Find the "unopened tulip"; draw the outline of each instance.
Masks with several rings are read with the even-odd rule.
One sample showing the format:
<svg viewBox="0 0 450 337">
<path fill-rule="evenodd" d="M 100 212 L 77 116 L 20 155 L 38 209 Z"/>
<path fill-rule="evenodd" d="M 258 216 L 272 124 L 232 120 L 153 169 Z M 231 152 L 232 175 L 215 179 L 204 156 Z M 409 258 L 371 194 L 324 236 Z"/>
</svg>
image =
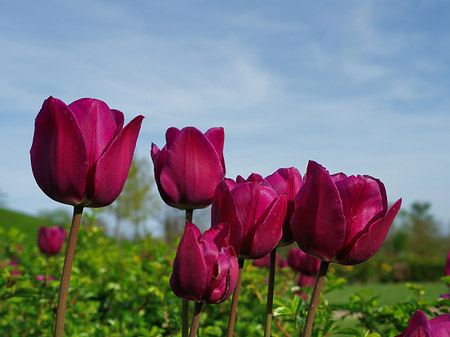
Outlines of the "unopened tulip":
<svg viewBox="0 0 450 337">
<path fill-rule="evenodd" d="M 309 161 L 308 167 L 304 183 L 295 199 L 295 209 L 291 222 L 291 228 L 296 242 L 303 251 L 324 261 L 330 261 L 348 265 L 358 264 L 372 257 L 378 250 L 384 241 L 392 223 L 401 206 L 401 199 L 395 202 L 389 210 L 385 187 L 381 181 L 366 175 L 348 176 L 342 173 L 330 175 L 325 168 L 313 161 Z"/>
<path fill-rule="evenodd" d="M 225 178 L 225 165 L 223 156 L 224 136 L 223 128 L 211 128 L 205 134 L 193 127 L 186 127 L 181 130 L 174 128 L 169 128 L 166 133 L 166 144 L 161 151 L 156 145 L 152 143 L 151 155 L 154 166 L 155 178 L 159 192 L 162 198 L 168 205 L 181 209 L 197 209 L 209 206 L 212 202 L 216 186 Z"/>
<path fill-rule="evenodd" d="M 226 223 L 230 223 L 230 243 L 236 251 L 239 258 L 248 259 L 256 259 L 261 258 L 270 253 L 278 244 L 282 236 L 282 228 L 286 212 L 287 202 L 286 195 L 282 195 L 278 196 L 274 189 L 262 182 L 247 182 L 237 183 L 230 179 L 226 179 L 217 186 L 212 207 L 212 224 Z"/>
<path fill-rule="evenodd" d="M 299 272 L 303 275 L 314 276 L 318 273 L 320 265 L 320 260 L 303 252 L 303 251 L 297 248 L 291 248 L 288 253 L 287 260 L 288 264 L 293 271 Z"/>
<path fill-rule="evenodd" d="M 238 274 L 238 265 L 233 247 L 228 245 L 229 235 L 229 225 L 221 224 L 211 228 L 202 235 L 199 230 L 194 224 L 187 222 L 184 233 L 179 245 L 173 265 L 173 272 L 170 279 L 170 286 L 176 296 L 185 299 L 208 303 L 219 303 L 227 299 L 232 293 L 236 285 Z"/>
<path fill-rule="evenodd" d="M 106 206 L 113 202 L 121 192 L 128 174 L 143 116 L 136 117 L 127 125 L 123 128 L 124 120 L 123 113 L 117 110 L 111 110 L 103 101 L 87 98 L 80 99 L 68 105 L 56 98 L 50 97 L 44 103 L 35 120 L 35 129 L 32 147 L 30 152 L 32 169 L 36 181 L 40 188 L 51 198 L 61 203 L 84 207 L 101 207 Z"/>
<path fill-rule="evenodd" d="M 278 246 L 283 246 L 288 245 L 295 241 L 290 228 L 290 221 L 295 209 L 295 203 L 294 199 L 303 183 L 301 175 L 295 167 L 290 167 L 288 168 L 281 168 L 279 169 L 271 175 L 267 176 L 265 179 L 276 192 L 279 195 L 286 193 L 287 199 L 287 209 L 283 227 L 283 235 Z"/>
<path fill-rule="evenodd" d="M 427 315 L 418 309 L 413 315 L 410 320 L 408 326 L 405 331 L 395 337 L 446 337 L 450 336 L 450 313 L 444 314 L 436 317 L 428 321 Z"/>
<path fill-rule="evenodd" d="M 57 226 L 50 227 L 40 226 L 38 233 L 38 246 L 41 252 L 48 255 L 54 255 L 59 253 L 65 240 L 67 235 L 67 231 L 61 227 Z"/>
</svg>

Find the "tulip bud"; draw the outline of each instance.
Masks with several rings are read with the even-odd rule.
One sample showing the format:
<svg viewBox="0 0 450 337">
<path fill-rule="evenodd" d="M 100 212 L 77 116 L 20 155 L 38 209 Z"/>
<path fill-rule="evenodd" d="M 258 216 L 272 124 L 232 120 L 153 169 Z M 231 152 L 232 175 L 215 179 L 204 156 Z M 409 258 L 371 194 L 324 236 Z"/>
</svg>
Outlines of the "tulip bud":
<svg viewBox="0 0 450 337">
<path fill-rule="evenodd" d="M 374 255 L 378 250 L 384 241 L 392 223 L 401 206 L 401 198 L 389 209 L 384 185 L 380 180 L 367 176 L 352 176 L 348 177 L 342 173 L 330 175 L 325 168 L 310 160 L 304 182 L 295 199 L 295 210 L 291 220 L 291 230 L 298 245 L 306 253 L 325 261 L 333 261 L 341 264 L 350 265 L 361 263 Z"/>
<path fill-rule="evenodd" d="M 436 317 L 430 320 L 428 320 L 427 316 L 422 311 L 418 310 L 413 314 L 408 325 L 405 331 L 395 337 L 435 337 L 450 336 L 450 313 L 444 314 Z"/>
<path fill-rule="evenodd" d="M 173 128 L 169 128 L 166 133 L 166 144 L 161 151 L 156 145 L 152 143 L 151 155 L 154 166 L 155 180 L 162 199 L 170 206 L 181 209 L 197 209 L 209 206 L 212 202 L 216 185 L 222 181 L 225 175 L 225 165 L 223 156 L 224 134 L 223 128 L 211 128 L 204 134 L 194 127 L 187 127 L 180 130 Z"/>
<path fill-rule="evenodd" d="M 57 226 L 50 227 L 40 226 L 38 233 L 38 246 L 41 252 L 48 255 L 54 255 L 59 253 L 61 249 L 67 235 L 67 231 L 61 227 Z"/>
<path fill-rule="evenodd" d="M 103 101 L 87 98 L 78 100 L 68 105 L 58 99 L 49 97 L 44 103 L 35 120 L 35 129 L 32 147 L 30 151 L 32 169 L 36 182 L 45 194 L 56 201 L 74 206 L 91 207 L 101 207 L 106 206 L 113 202 L 121 192 L 128 174 L 143 116 L 136 117 L 127 125 L 123 128 L 124 118 L 123 113 L 117 110 L 111 110 Z"/>
<path fill-rule="evenodd" d="M 229 225 L 221 224 L 211 228 L 202 235 L 199 230 L 194 224 L 187 222 L 184 233 L 179 245 L 173 265 L 173 271 L 170 280 L 170 286 L 175 295 L 182 298 L 199 302 L 214 303 L 219 303 L 226 300 L 232 293 L 236 285 L 238 274 L 238 265 L 233 247 L 228 245 L 229 235 Z"/>
<path fill-rule="evenodd" d="M 216 225 L 220 223 L 230 223 L 230 245 L 232 245 L 240 258 L 247 259 L 256 259 L 261 258 L 270 253 L 278 244 L 282 236 L 282 228 L 285 217 L 287 204 L 286 195 L 282 195 L 278 196 L 276 192 L 264 182 L 244 182 L 237 184 L 230 179 L 226 179 L 217 186 L 212 207 L 212 225 Z"/>
</svg>

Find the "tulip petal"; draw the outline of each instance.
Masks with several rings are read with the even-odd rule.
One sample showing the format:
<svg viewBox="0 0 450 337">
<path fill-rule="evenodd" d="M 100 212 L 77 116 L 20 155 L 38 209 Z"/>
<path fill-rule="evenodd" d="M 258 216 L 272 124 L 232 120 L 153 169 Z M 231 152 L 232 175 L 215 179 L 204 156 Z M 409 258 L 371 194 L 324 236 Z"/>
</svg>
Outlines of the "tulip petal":
<svg viewBox="0 0 450 337">
<path fill-rule="evenodd" d="M 138 135 L 141 127 L 143 116 L 137 116 L 130 122 L 114 140 L 108 148 L 99 159 L 95 168 L 95 176 L 94 189 L 87 192 L 88 205 L 91 207 L 100 207 L 108 205 L 116 199 L 122 191 L 125 182 L 127 178 L 134 152 Z"/>
<path fill-rule="evenodd" d="M 177 135 L 181 132 L 180 131 L 179 129 L 174 127 L 170 127 L 166 132 L 165 136 L 166 140 L 166 145 L 169 149 Z"/>
<path fill-rule="evenodd" d="M 35 129 L 32 147 L 30 151 L 32 168 L 35 179 L 37 183 L 44 193 L 52 199 L 66 204 L 75 205 L 81 202 L 85 192 L 87 175 L 89 167 L 87 159 L 86 150 L 82 133 L 75 117 L 65 103 L 50 96 L 43 104 L 41 109 L 35 120 Z"/>
<path fill-rule="evenodd" d="M 228 223 L 224 224 L 225 223 L 220 223 L 217 225 L 213 226 L 206 231 L 203 236 L 203 238 L 207 238 L 215 243 L 217 247 L 221 247 L 227 245 L 228 245 L 229 241 L 230 230 L 230 226 Z"/>
<path fill-rule="evenodd" d="M 219 257 L 219 249 L 214 242 L 207 237 L 203 237 L 199 242 L 199 246 L 202 252 L 203 259 L 206 266 L 206 277 L 205 275 L 206 287 L 203 293 L 203 297 L 207 296 L 207 289 L 213 279 L 213 275 L 215 267 Z"/>
<path fill-rule="evenodd" d="M 216 185 L 223 180 L 224 172 L 221 162 L 211 142 L 198 130 L 192 127 L 188 127 L 181 130 L 173 140 L 171 144 L 167 143 L 167 155 L 166 162 L 160 174 L 160 183 L 168 198 L 174 201 L 170 204 L 175 207 L 179 207 L 184 209 L 205 207 L 211 203 Z M 203 173 L 208 171 L 208 175 Z"/>
<path fill-rule="evenodd" d="M 288 200 L 294 200 L 295 197 L 303 184 L 302 178 L 300 172 L 294 166 L 289 168 L 281 168 L 272 174 L 266 177 L 265 179 L 276 192 L 279 195 L 285 192 Z"/>
<path fill-rule="evenodd" d="M 342 249 L 336 257 L 336 262 L 347 265 L 354 265 L 365 261 L 374 255 L 378 251 L 385 239 L 392 223 L 394 219 L 401 207 L 402 199 L 398 199 L 391 207 L 383 218 L 379 219 L 370 225 L 369 228 L 364 231 L 351 242 Z"/>
<path fill-rule="evenodd" d="M 223 297 L 227 294 L 228 286 L 227 278 L 230 268 L 230 256 L 225 253 L 222 248 L 219 254 L 214 268 L 214 274 L 209 285 L 209 288 L 207 292 L 209 295 L 206 303 L 217 303 L 222 302 Z"/>
<path fill-rule="evenodd" d="M 111 109 L 111 111 L 113 115 L 116 122 L 116 127 L 117 125 L 115 136 L 116 136 L 119 134 L 123 127 L 124 123 L 124 116 L 122 112 L 116 109 Z"/>
<path fill-rule="evenodd" d="M 430 326 L 430 324 L 425 313 L 419 310 L 417 310 L 413 315 L 410 320 L 408 326 L 404 332 L 397 336 L 419 336 L 429 336 Z M 410 334 L 414 332 L 415 333 L 414 335 Z"/>
<path fill-rule="evenodd" d="M 199 302 L 202 300 L 203 295 L 207 282 L 207 267 L 203 257 L 201 248 L 198 242 L 196 234 L 192 226 L 186 226 L 184 234 L 180 242 L 173 265 L 173 271 L 170 280 L 170 286 L 175 295 L 182 298 L 185 298 Z"/>
<path fill-rule="evenodd" d="M 73 102 L 68 106 L 75 116 L 82 132 L 87 151 L 90 168 L 95 165 L 98 159 L 109 145 L 116 135 L 117 124 L 116 119 L 117 112 L 113 114 L 106 103 L 96 99 L 84 98 Z"/>
<path fill-rule="evenodd" d="M 231 191 L 236 207 L 236 213 L 237 217 L 241 222 L 243 226 L 243 237 L 250 235 L 257 229 L 252 226 L 257 223 L 261 224 L 263 220 L 267 215 L 275 199 L 277 199 L 277 194 L 273 189 L 256 182 L 251 182 L 247 183 L 239 184 Z"/>
<path fill-rule="evenodd" d="M 253 235 L 253 240 L 251 240 L 251 246 L 249 250 L 249 257 L 253 259 L 262 258 L 275 248 L 278 244 L 283 234 L 282 229 L 286 212 L 287 204 L 286 194 L 279 196 L 273 205 L 262 223 L 258 226 L 256 228 Z"/>
<path fill-rule="evenodd" d="M 280 245 L 288 245 L 292 243 L 294 239 L 290 226 L 290 220 L 295 209 L 295 204 L 294 199 L 302 185 L 303 185 L 303 181 L 300 172 L 294 166 L 289 168 L 281 168 L 279 169 L 271 175 L 267 176 L 265 179 L 276 192 L 279 195 L 286 192 L 288 203 L 285 220 L 283 226 L 283 235 L 280 241 Z"/>
<path fill-rule="evenodd" d="M 224 173 L 226 172 L 225 163 L 223 155 L 224 141 L 224 129 L 221 127 L 216 127 L 209 129 L 205 134 L 206 138 L 210 141 L 214 148 L 215 148 L 216 152 L 221 159 L 221 163 L 223 168 Z"/>
<path fill-rule="evenodd" d="M 211 223 L 213 227 L 221 223 L 225 223 L 229 224 L 230 232 L 229 243 L 234 249 L 237 254 L 239 254 L 240 247 L 243 233 L 243 229 L 241 221 L 236 217 L 236 204 L 226 180 L 217 185 L 211 211 Z"/>
<path fill-rule="evenodd" d="M 343 210 L 346 221 L 346 230 L 344 246 L 348 245 L 371 221 L 375 216 L 384 210 L 383 199 L 378 182 L 371 178 L 367 178 L 360 176 L 350 176 L 335 183 L 340 195 L 342 202 Z"/>
<path fill-rule="evenodd" d="M 342 203 L 337 189 L 329 173 L 322 166 L 311 160 L 308 165 L 306 176 L 306 180 L 300 189 L 295 199 L 296 208 L 291 219 L 291 230 L 298 245 L 305 252 L 322 260 L 328 261 L 332 260 L 341 248 L 344 240 L 345 230 L 345 219 L 342 208 Z"/>
</svg>

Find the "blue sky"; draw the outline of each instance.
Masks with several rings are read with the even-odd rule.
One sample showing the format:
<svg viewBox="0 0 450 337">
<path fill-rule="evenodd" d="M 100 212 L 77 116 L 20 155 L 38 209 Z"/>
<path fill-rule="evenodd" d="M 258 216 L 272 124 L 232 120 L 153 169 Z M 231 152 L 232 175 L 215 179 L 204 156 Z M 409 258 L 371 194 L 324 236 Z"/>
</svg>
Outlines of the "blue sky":
<svg viewBox="0 0 450 337">
<path fill-rule="evenodd" d="M 33 179 L 29 159 L 35 119 L 44 99 L 51 95 L 69 103 L 81 97 L 92 97 L 104 100 L 111 107 L 123 111 L 127 122 L 140 113 L 145 116 L 136 152 L 140 156 L 149 156 L 151 141 L 162 147 L 166 128 L 193 125 L 204 131 L 213 126 L 223 126 L 226 132 L 225 155 L 228 176 L 247 175 L 252 172 L 268 175 L 280 167 L 296 166 L 303 174 L 309 159 L 318 161 L 333 173 L 342 171 L 348 174 L 371 174 L 385 183 L 390 201 L 403 197 L 405 209 L 414 201 L 431 201 L 433 213 L 446 229 L 450 221 L 450 10 L 449 1 L 330 1 L 316 2 L 284 1 L 113 1 L 108 0 L 44 1 L 5 1 L 0 4 L 0 138 L 1 145 L 0 189 L 6 196 L 7 207 L 35 214 L 38 210 L 62 207 L 42 194 Z"/>
</svg>

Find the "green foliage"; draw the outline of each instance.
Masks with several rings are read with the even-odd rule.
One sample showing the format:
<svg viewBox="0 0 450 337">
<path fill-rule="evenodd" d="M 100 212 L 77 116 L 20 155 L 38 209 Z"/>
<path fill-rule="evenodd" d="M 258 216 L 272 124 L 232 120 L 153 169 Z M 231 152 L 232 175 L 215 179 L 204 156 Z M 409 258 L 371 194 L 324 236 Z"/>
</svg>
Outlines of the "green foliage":
<svg viewBox="0 0 450 337">
<path fill-rule="evenodd" d="M 20 233 L 25 235 L 24 240 L 20 241 L 26 245 L 33 246 L 36 244 L 37 236 L 38 229 L 40 225 L 45 224 L 42 220 L 29 215 L 27 215 L 17 212 L 5 209 L 0 209 L 0 231 L 3 230 L 8 231 L 8 229 L 12 228 L 16 230 Z"/>
<path fill-rule="evenodd" d="M 66 336 L 145 336 L 180 336 L 181 317 L 181 300 L 174 296 L 169 287 L 169 282 L 175 251 L 159 241 L 148 237 L 134 243 L 124 241 L 119 248 L 113 240 L 104 236 L 101 228 L 95 225 L 95 214 L 86 213 L 80 230 L 72 273 L 66 317 Z M 36 247 L 22 245 L 28 237 L 16 228 L 0 229 L 0 330 L 4 336 L 50 336 L 53 329 L 63 254 L 47 257 L 41 254 Z M 339 302 L 330 300 L 333 294 L 347 288 L 344 278 L 334 273 L 329 273 L 317 312 L 312 336 L 359 336 L 366 337 L 391 336 L 405 328 L 411 314 L 418 308 L 432 315 L 448 310 L 450 304 L 448 300 L 427 299 L 421 287 L 412 285 L 404 292 L 411 294 L 398 303 L 380 304 L 378 294 L 365 290 L 356 292 Z M 246 260 L 242 281 L 235 332 L 236 336 L 262 336 L 264 332 L 265 299 L 267 292 L 268 269 L 256 267 Z M 272 337 L 296 336 L 304 324 L 308 308 L 308 301 L 297 295 L 296 276 L 290 269 L 277 269 L 272 330 Z M 205 305 L 201 317 L 199 336 L 223 336 L 227 328 L 230 299 L 218 305 Z M 56 280 L 38 281 L 37 275 L 53 276 Z M 302 289 L 303 296 L 309 297 L 312 289 Z M 9 265 L 10 261 L 19 261 L 17 266 Z"/>
</svg>

